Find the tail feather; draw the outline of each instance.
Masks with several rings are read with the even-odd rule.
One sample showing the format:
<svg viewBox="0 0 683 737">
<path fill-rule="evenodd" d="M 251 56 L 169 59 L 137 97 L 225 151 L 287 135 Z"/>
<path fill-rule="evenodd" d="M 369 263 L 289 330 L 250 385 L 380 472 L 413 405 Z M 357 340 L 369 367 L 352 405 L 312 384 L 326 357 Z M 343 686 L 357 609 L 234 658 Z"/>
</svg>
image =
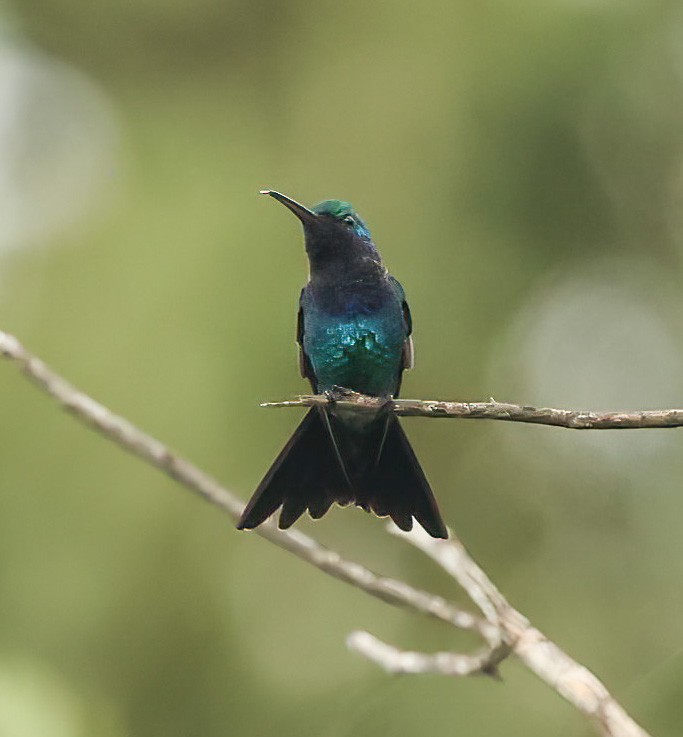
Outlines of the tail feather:
<svg viewBox="0 0 683 737">
<path fill-rule="evenodd" d="M 369 505 L 374 512 L 381 516 L 388 514 L 399 528 L 408 531 L 412 529 L 413 516 L 431 536 L 437 538 L 447 538 L 448 534 L 429 484 L 397 417 L 390 415 L 383 447 L 374 473 L 369 479 L 367 486 L 367 494 Z"/>
<path fill-rule="evenodd" d="M 428 482 L 397 418 L 392 413 L 382 417 L 365 432 L 345 432 L 339 421 L 331 422 L 322 409 L 311 408 L 265 476 L 247 505 L 237 526 L 241 529 L 249 529 L 259 526 L 282 505 L 278 524 L 281 529 L 289 528 L 307 509 L 314 520 L 322 517 L 334 502 L 344 505 L 351 502 L 381 517 L 390 516 L 398 527 L 408 532 L 413 527 L 413 516 L 431 536 L 445 539 L 448 535 Z"/>
<path fill-rule="evenodd" d="M 309 514 L 314 519 L 320 519 L 325 515 L 335 501 L 335 499 L 331 496 L 327 495 L 320 498 L 309 502 Z"/>
<path fill-rule="evenodd" d="M 285 529 L 291 526 L 303 513 L 309 507 L 313 515 L 322 516 L 346 487 L 346 497 L 351 494 L 320 413 L 316 408 L 312 408 L 306 415 L 270 468 L 247 505 L 237 525 L 238 529 L 251 529 L 261 524 L 282 505 L 283 509 L 279 521 L 279 528 Z"/>
<path fill-rule="evenodd" d="M 278 523 L 281 529 L 287 529 L 306 511 L 307 505 L 307 501 L 299 496 L 292 495 L 285 498 L 282 507 Z"/>
</svg>

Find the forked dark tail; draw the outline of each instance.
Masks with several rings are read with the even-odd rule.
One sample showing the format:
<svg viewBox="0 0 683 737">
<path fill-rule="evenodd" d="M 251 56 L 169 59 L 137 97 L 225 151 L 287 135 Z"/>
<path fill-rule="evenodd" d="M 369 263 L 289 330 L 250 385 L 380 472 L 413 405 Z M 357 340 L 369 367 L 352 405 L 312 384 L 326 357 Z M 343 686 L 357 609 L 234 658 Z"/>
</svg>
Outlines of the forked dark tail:
<svg viewBox="0 0 683 737">
<path fill-rule="evenodd" d="M 380 516 L 390 516 L 397 526 L 406 531 L 412 529 L 413 516 L 433 538 L 447 538 L 448 534 L 429 484 L 397 418 L 391 413 L 386 418 L 386 429 L 378 458 L 360 465 L 366 469 L 359 475 L 346 467 L 344 453 L 340 454 L 340 445 L 335 443 L 322 409 L 312 408 L 306 415 L 261 482 L 246 507 L 237 525 L 238 529 L 251 529 L 256 527 L 282 506 L 278 524 L 281 529 L 289 528 L 307 509 L 314 520 L 322 517 L 334 502 L 344 505 L 354 503 Z M 371 457 L 377 453 L 377 444 L 370 436 L 365 444 L 355 449 Z"/>
</svg>

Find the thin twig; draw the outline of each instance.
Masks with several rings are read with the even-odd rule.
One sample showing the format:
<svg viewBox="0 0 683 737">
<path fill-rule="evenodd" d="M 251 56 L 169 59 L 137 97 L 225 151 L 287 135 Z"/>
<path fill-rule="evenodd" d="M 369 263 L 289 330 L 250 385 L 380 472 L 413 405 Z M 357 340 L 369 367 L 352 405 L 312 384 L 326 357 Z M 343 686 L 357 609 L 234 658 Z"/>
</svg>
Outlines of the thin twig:
<svg viewBox="0 0 683 737">
<path fill-rule="evenodd" d="M 494 400 L 487 402 L 461 402 L 411 399 L 396 399 L 391 402 L 393 410 L 397 416 L 414 416 L 435 418 L 482 419 L 545 425 L 582 430 L 666 428 L 683 426 L 683 409 L 601 412 L 584 411 L 544 408 L 498 402 Z M 344 389 L 340 399 L 334 399 L 337 406 L 369 411 L 376 410 L 384 400 L 355 393 Z M 323 406 L 330 401 L 326 395 L 302 395 L 295 399 L 265 403 L 261 406 L 274 408 L 287 407 Z"/>
<path fill-rule="evenodd" d="M 441 652 L 430 654 L 420 652 L 401 650 L 364 631 L 354 631 L 347 637 L 347 647 L 375 663 L 388 672 L 398 674 L 435 674 L 460 677 L 480 674 L 497 675 L 495 667 L 491 662 L 491 652 L 487 649 L 471 655 L 448 652 Z"/>
<path fill-rule="evenodd" d="M 526 619 L 509 605 L 459 542 L 437 542 L 417 530 L 408 535 L 407 539 L 436 560 L 459 581 L 484 613 L 486 618 L 476 617 L 442 598 L 415 588 L 401 581 L 381 576 L 354 562 L 347 560 L 298 531 L 281 531 L 271 522 L 260 526 L 256 533 L 329 574 L 387 602 L 436 618 L 457 628 L 477 632 L 491 644 L 500 643 L 585 714 L 594 719 L 607 737 L 648 737 L 611 697 L 602 683 L 531 626 Z M 28 351 L 11 335 L 0 332 L 0 356 L 12 362 L 36 385 L 82 422 L 176 480 L 237 520 L 243 509 L 242 501 L 211 477 L 123 418 L 118 416 L 70 384 Z M 477 658 L 477 656 L 432 656 L 431 666 L 444 671 L 446 661 L 457 671 L 456 658 Z M 296 405 L 315 404 L 328 398 L 313 397 Z M 495 654 L 503 658 L 504 649 Z M 425 669 L 430 661 L 422 660 Z M 434 665 L 441 658 L 441 666 Z"/>
</svg>

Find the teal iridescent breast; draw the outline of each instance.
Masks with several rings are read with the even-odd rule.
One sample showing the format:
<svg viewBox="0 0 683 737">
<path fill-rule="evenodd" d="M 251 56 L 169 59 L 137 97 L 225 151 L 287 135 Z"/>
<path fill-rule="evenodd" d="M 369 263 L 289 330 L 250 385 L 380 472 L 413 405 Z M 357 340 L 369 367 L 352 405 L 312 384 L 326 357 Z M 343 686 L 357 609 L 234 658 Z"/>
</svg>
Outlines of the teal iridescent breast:
<svg viewBox="0 0 683 737">
<path fill-rule="evenodd" d="M 304 339 L 304 349 L 310 360 L 317 378 L 319 391 L 329 390 L 334 386 L 341 386 L 372 395 L 390 395 L 396 388 L 405 334 L 404 324 L 391 314 L 345 316 L 344 320 L 336 316 L 318 314 L 311 320 L 307 321 Z"/>
</svg>

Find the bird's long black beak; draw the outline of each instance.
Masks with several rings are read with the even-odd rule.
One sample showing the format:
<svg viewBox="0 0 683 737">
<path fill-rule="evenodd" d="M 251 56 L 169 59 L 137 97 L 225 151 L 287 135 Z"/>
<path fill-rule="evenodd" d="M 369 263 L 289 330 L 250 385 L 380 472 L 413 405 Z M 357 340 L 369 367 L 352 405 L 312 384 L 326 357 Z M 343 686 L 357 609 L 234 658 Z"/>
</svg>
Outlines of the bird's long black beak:
<svg viewBox="0 0 683 737">
<path fill-rule="evenodd" d="M 301 222 L 305 225 L 317 219 L 318 216 L 313 212 L 301 204 L 281 193 L 271 190 L 261 190 L 259 194 L 264 194 L 272 197 L 284 205 L 298 217 Z"/>
</svg>

